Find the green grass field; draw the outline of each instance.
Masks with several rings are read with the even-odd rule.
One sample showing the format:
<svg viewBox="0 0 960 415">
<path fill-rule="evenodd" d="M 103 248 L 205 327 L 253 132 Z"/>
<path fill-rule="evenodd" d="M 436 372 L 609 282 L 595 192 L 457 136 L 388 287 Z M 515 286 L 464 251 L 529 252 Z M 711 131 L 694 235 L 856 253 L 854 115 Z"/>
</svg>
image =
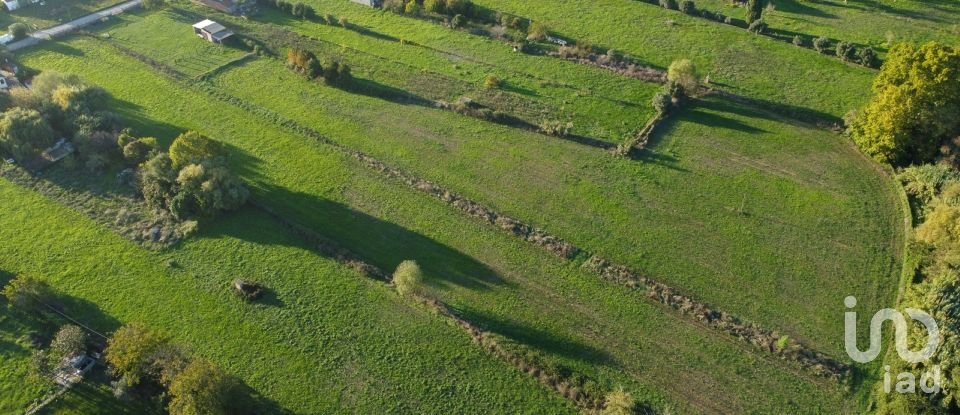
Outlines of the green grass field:
<svg viewBox="0 0 960 415">
<path fill-rule="evenodd" d="M 512 13 L 544 22 L 556 33 L 618 50 L 650 65 L 666 69 L 673 60 L 688 58 L 718 87 L 764 101 L 769 105 L 780 104 L 788 111 L 840 118 L 851 109 L 862 105 L 866 99 L 873 72 L 858 66 L 845 64 L 834 58 L 818 56 L 816 52 L 797 48 L 789 44 L 761 36 L 752 36 L 740 28 L 722 25 L 696 17 L 687 16 L 630 0 L 560 0 L 552 2 L 534 2 L 518 0 L 479 0 L 475 3 L 494 10 Z M 347 16 L 355 23 L 375 28 L 393 36 L 443 48 L 451 44 L 448 38 L 461 36 L 435 24 L 336 0 L 309 0 L 319 12 Z"/>
<path fill-rule="evenodd" d="M 542 351 L 547 360 L 568 366 L 610 386 L 622 384 L 650 403 L 669 402 L 696 412 L 855 411 L 862 403 L 838 390 L 837 386 L 765 355 L 726 335 L 707 330 L 633 294 L 601 282 L 576 267 L 498 231 L 492 230 L 447 208 L 438 201 L 383 180 L 324 147 L 280 131 L 241 110 L 219 104 L 168 81 L 140 63 L 113 52 L 90 39 L 79 39 L 30 52 L 24 59 L 32 66 L 78 73 L 91 82 L 107 87 L 119 100 L 123 114 L 142 132 L 168 139 L 182 129 L 195 128 L 234 146 L 234 162 L 255 188 L 257 197 L 282 212 L 333 238 L 378 266 L 389 270 L 403 259 L 416 258 L 424 267 L 437 295 L 480 325 Z M 237 260 L 225 255 L 223 261 L 210 264 L 210 269 L 230 269 Z M 703 394 L 693 400 L 687 392 L 693 383 Z M 110 76 L 105 67 L 125 74 L 123 80 Z M 197 258 L 219 258 L 215 251 L 207 251 Z M 208 289 L 221 289 L 222 285 L 204 281 Z M 60 54 L 63 47 L 83 53 Z"/>
<path fill-rule="evenodd" d="M 0 247 L 0 267 L 13 272 L 42 275 L 64 294 L 80 300 L 85 307 L 66 307 L 70 315 L 103 332 L 115 329 L 120 322 L 140 321 L 165 332 L 197 354 L 210 358 L 245 381 L 275 405 L 299 413 L 366 413 L 387 411 L 474 412 L 482 408 L 503 412 L 523 412 L 536 407 L 559 413 L 570 411 L 566 403 L 523 375 L 472 346 L 468 337 L 425 311 L 408 306 L 386 287 L 369 281 L 331 261 L 314 256 L 262 214 L 249 209 L 224 220 L 169 255 L 152 254 L 101 228 L 79 214 L 0 180 L 0 195 L 5 201 L 0 234 L 7 243 Z M 247 305 L 233 296 L 226 287 L 237 276 L 259 280 L 271 288 L 269 298 L 261 304 Z M 20 407 L 29 396 L 3 394 L 4 408 Z M 15 355 L 13 369 L 22 371 L 23 356 Z M 172 257 L 179 267 L 170 270 L 164 264 Z M 4 377 L 4 390 L 18 379 Z M 96 397 L 105 391 L 86 390 Z"/>
<path fill-rule="evenodd" d="M 32 30 L 50 27 L 81 17 L 95 11 L 119 4 L 123 0 L 44 0 L 43 4 L 26 5 L 27 0 L 20 1 L 24 6 L 17 10 L 11 12 L 3 8 L 0 12 L 0 26 L 5 32 L 9 25 L 19 22 L 27 24 Z"/>
<path fill-rule="evenodd" d="M 844 141 L 832 134 L 714 99 L 670 122 L 654 150 L 639 162 L 614 159 L 597 149 L 547 138 L 430 109 L 392 103 L 305 81 L 274 60 L 262 59 L 223 72 L 211 81 L 220 89 L 309 126 L 349 146 L 366 151 L 518 217 L 528 220 L 583 246 L 650 273 L 654 277 L 681 288 L 708 303 L 789 334 L 839 356 L 841 323 L 832 318 L 831 307 L 851 293 L 874 305 L 889 304 L 894 290 L 900 237 L 896 228 L 898 212 L 885 178 Z M 164 32 L 173 32 L 177 22 L 167 19 Z M 145 54 L 155 53 L 147 46 L 140 49 Z M 151 26 L 161 26 L 159 14 Z M 617 79 L 602 73 L 595 76 Z"/>
<path fill-rule="evenodd" d="M 890 176 L 841 135 L 784 114 L 835 120 L 865 101 L 875 72 L 740 29 L 632 0 L 474 0 L 478 5 L 543 21 L 557 34 L 610 47 L 660 69 L 680 58 L 691 58 L 716 87 L 752 99 L 753 104 L 739 104 L 715 95 L 698 99 L 659 125 L 647 149 L 634 159 L 615 157 L 602 149 L 636 133 L 654 114 L 649 100 L 662 87 L 556 58 L 515 53 L 506 43 L 341 0 L 304 0 L 320 13 L 348 18 L 353 29 L 292 18 L 267 8 L 249 18 L 230 17 L 182 1 L 163 11 L 128 13 L 94 29 L 99 39 L 80 35 L 20 52 L 17 59 L 31 69 L 75 74 L 113 94 L 115 108 L 138 135 L 156 136 L 163 147 L 184 130 L 195 130 L 228 144 L 231 164 L 262 204 L 328 238 L 385 271 L 413 258 L 424 268 L 429 292 L 471 322 L 539 355 L 542 363 L 576 373 L 608 391 L 622 385 L 645 405 L 678 413 L 864 413 L 881 364 L 861 365 L 845 385 L 830 381 L 581 268 L 585 255 L 567 261 L 470 217 L 426 194 L 364 167 L 339 149 L 292 132 L 275 119 L 222 101 L 202 91 L 214 89 L 318 132 L 345 148 L 361 151 L 676 288 L 692 298 L 789 337 L 844 362 L 842 299 L 853 294 L 863 309 L 882 309 L 895 303 L 903 258 L 905 208 Z M 0 285 L 17 272 L 42 277 L 70 298 L 68 313 L 106 333 L 131 320 L 147 323 L 236 375 L 261 396 L 264 413 L 575 413 L 569 401 L 475 345 L 463 331 L 337 262 L 316 255 L 271 217 L 252 206 L 201 225 L 200 233 L 166 250 L 147 250 L 116 233 L 109 217 L 88 210 L 109 205 L 116 172 L 88 179 L 56 165 L 36 192 L 0 179 Z M 946 2 L 782 1 L 766 18 L 773 28 L 872 44 L 883 53 L 888 30 L 898 40 L 958 40 L 960 34 L 944 20 L 960 8 Z M 43 386 L 29 378 L 30 335 L 50 336 L 56 327 L 4 309 L 0 311 L 0 413 L 20 411 L 43 394 Z M 464 96 L 533 124 L 555 118 L 574 122 L 574 134 L 593 141 L 566 140 L 433 108 L 433 101 L 456 101 Z M 350 64 L 357 82 L 345 89 L 308 81 L 284 66 L 285 48 L 291 41 Z M 159 408 L 125 405 L 114 400 L 103 372 L 44 411 L 51 414 L 148 413 Z M 196 38 L 190 26 L 199 16 L 212 17 L 277 51 L 280 58 L 250 57 L 241 45 L 215 46 Z M 239 277 L 266 283 L 267 299 L 249 305 L 232 296 L 227 285 Z M 134 51 L 186 76 L 177 81 L 109 44 Z M 739 17 L 742 11 L 717 0 L 699 0 L 697 5 Z M 57 185 L 72 189 L 73 198 L 41 195 Z M 488 74 L 506 81 L 499 89 L 484 88 Z"/>
<path fill-rule="evenodd" d="M 905 42 L 922 43 L 933 40 L 955 45 L 960 39 L 960 26 L 956 21 L 956 13 L 960 11 L 960 3 L 949 1 L 933 1 L 899 0 L 894 2 L 879 0 L 818 1 L 782 0 L 772 2 L 775 6 L 764 14 L 764 19 L 774 29 L 803 36 L 809 46 L 812 39 L 821 36 L 870 46 L 882 54 L 890 47 L 890 42 Z M 726 15 L 742 19 L 746 11 L 722 0 L 697 0 L 697 5 L 712 11 L 720 11 Z"/>
</svg>

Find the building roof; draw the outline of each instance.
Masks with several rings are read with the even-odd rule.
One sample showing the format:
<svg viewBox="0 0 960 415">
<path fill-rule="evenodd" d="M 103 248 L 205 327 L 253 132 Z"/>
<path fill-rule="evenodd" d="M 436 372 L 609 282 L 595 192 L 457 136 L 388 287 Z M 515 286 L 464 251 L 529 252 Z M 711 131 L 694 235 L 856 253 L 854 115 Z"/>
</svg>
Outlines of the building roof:
<svg viewBox="0 0 960 415">
<path fill-rule="evenodd" d="M 194 28 L 205 31 L 212 34 L 216 34 L 227 30 L 224 26 L 218 23 L 208 19 L 207 19 L 193 25 Z"/>
</svg>

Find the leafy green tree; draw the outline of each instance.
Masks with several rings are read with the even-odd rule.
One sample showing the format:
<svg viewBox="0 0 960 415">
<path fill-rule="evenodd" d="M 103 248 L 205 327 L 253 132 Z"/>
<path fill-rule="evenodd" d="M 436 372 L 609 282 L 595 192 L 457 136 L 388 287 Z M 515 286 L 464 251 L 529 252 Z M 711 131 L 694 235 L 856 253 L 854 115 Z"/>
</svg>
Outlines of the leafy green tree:
<svg viewBox="0 0 960 415">
<path fill-rule="evenodd" d="M 74 325 L 64 325 L 56 334 L 50 346 L 50 353 L 53 361 L 57 362 L 64 358 L 75 356 L 86 351 L 87 347 L 88 337 L 87 333 L 79 327 Z"/>
<path fill-rule="evenodd" d="M 139 174 L 139 189 L 147 205 L 155 209 L 164 210 L 168 210 L 177 192 L 177 173 L 168 154 L 161 152 L 142 165 Z"/>
<path fill-rule="evenodd" d="M 170 415 L 221 415 L 236 414 L 239 402 L 243 400 L 241 385 L 239 381 L 208 361 L 201 359 L 193 361 L 174 379 L 169 388 L 169 393 L 171 398 L 168 409 Z"/>
<path fill-rule="evenodd" d="M 815 39 L 813 43 L 813 46 L 816 51 L 820 53 L 826 53 L 830 49 L 831 41 L 827 38 L 822 36 Z"/>
<path fill-rule="evenodd" d="M 43 281 L 24 275 L 19 275 L 13 279 L 3 288 L 2 295 L 7 299 L 9 306 L 23 309 L 40 307 L 52 301 L 55 296 L 53 289 Z"/>
<path fill-rule="evenodd" d="M 128 143 L 122 148 L 124 159 L 133 166 L 139 165 L 145 162 L 158 151 L 158 145 L 156 139 L 152 137 L 144 137 Z"/>
<path fill-rule="evenodd" d="M 400 263 L 393 274 L 393 282 L 398 292 L 404 296 L 409 296 L 419 294 L 422 288 L 423 274 L 418 264 L 412 260 L 407 260 Z"/>
<path fill-rule="evenodd" d="M 73 74 L 65 74 L 54 71 L 44 71 L 33 78 L 30 87 L 30 91 L 42 98 L 50 98 L 57 89 L 63 86 L 74 86 L 78 87 L 84 85 L 79 77 Z"/>
<path fill-rule="evenodd" d="M 13 108 L 3 113 L 0 117 L 0 148 L 19 160 L 27 160 L 37 157 L 45 149 L 56 143 L 56 137 L 52 128 L 39 111 L 20 108 Z"/>
<path fill-rule="evenodd" d="M 930 42 L 919 47 L 908 44 L 901 44 L 892 48 L 873 85 L 873 98 L 850 122 L 848 130 L 854 140 L 865 153 L 880 161 L 897 165 L 930 161 L 934 159 L 941 144 L 960 135 L 960 75 L 960 50 L 934 42 Z"/>
<path fill-rule="evenodd" d="M 245 204 L 249 196 L 249 192 L 238 177 L 231 172 L 227 167 L 219 163 L 206 162 L 201 164 L 192 164 L 184 167 L 179 173 L 177 179 L 179 190 L 172 202 L 170 208 L 171 213 L 180 218 L 184 218 L 193 215 L 211 216 L 223 211 L 229 211 L 234 210 Z"/>
<path fill-rule="evenodd" d="M 52 94 L 51 99 L 64 113 L 76 115 L 81 114 L 89 114 L 108 109 L 110 99 L 110 95 L 104 88 L 93 86 L 60 85 Z"/>
<path fill-rule="evenodd" d="M 868 46 L 860 50 L 858 58 L 861 65 L 866 66 L 864 67 L 874 68 L 878 66 L 879 59 L 874 49 Z"/>
<path fill-rule="evenodd" d="M 836 55 L 844 61 L 852 61 L 856 56 L 856 50 L 854 46 L 850 43 L 841 41 L 837 43 L 836 50 Z"/>
<path fill-rule="evenodd" d="M 110 336 L 105 353 L 105 360 L 111 367 L 111 372 L 115 376 L 124 378 L 131 386 L 137 385 L 149 372 L 155 353 L 167 342 L 164 337 L 142 325 L 137 323 L 132 323 L 122 327 Z"/>
<path fill-rule="evenodd" d="M 673 99 L 671 95 L 668 91 L 663 91 L 656 93 L 652 100 L 652 105 L 656 111 L 660 114 L 665 114 L 672 108 L 673 104 Z"/>
<path fill-rule="evenodd" d="M 195 131 L 188 131 L 176 137 L 171 145 L 169 151 L 169 157 L 172 162 L 175 169 L 179 169 L 190 164 L 194 164 L 225 159 L 227 152 L 226 146 L 220 142 L 209 138 Z"/>
<path fill-rule="evenodd" d="M 689 59 L 682 59 L 672 62 L 668 69 L 667 80 L 682 87 L 685 95 L 692 95 L 696 94 L 699 88 L 699 81 L 695 65 Z"/>
</svg>

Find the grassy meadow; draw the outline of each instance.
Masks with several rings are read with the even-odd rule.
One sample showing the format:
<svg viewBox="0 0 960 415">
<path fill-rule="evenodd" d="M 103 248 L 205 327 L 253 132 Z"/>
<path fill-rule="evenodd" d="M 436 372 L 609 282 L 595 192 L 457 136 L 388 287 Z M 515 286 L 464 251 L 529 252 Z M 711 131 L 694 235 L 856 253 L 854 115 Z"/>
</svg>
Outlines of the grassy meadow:
<svg viewBox="0 0 960 415">
<path fill-rule="evenodd" d="M 260 59 L 219 72 L 210 82 L 219 89 L 297 121 L 350 146 L 435 181 L 504 212 L 531 222 L 586 248 L 643 271 L 707 303 L 788 334 L 836 356 L 842 354 L 842 324 L 834 318 L 833 307 L 849 294 L 872 306 L 887 304 L 893 299 L 901 237 L 896 226 L 899 213 L 887 178 L 837 135 L 713 97 L 669 121 L 655 139 L 654 147 L 638 161 L 617 159 L 593 147 L 558 140 L 415 105 L 405 105 L 305 81 L 276 60 Z M 168 15 L 152 14 L 150 27 L 175 34 L 178 23 Z M 601 72 L 593 75 L 607 80 L 645 85 Z M 135 49 L 147 55 L 163 53 L 145 45 Z M 189 42 L 191 35 L 185 30 L 178 41 Z M 405 47 L 393 42 L 381 49 L 386 50 Z M 133 32 L 137 22 L 120 29 Z"/>
<path fill-rule="evenodd" d="M 5 32 L 8 26 L 14 23 L 21 22 L 27 24 L 32 30 L 46 28 L 84 16 L 92 12 L 122 3 L 124 0 L 44 0 L 42 4 L 25 5 L 30 0 L 21 0 L 21 8 L 11 12 L 5 8 L 0 9 L 0 26 Z"/>
<path fill-rule="evenodd" d="M 164 332 L 196 354 L 210 359 L 242 379 L 264 397 L 266 413 L 283 409 L 297 413 L 417 412 L 434 413 L 491 411 L 523 413 L 534 407 L 558 413 L 571 412 L 567 403 L 532 380 L 474 347 L 466 335 L 423 310 L 407 305 L 387 287 L 368 280 L 332 261 L 315 256 L 263 214 L 249 209 L 222 220 L 198 237 L 168 254 L 150 253 L 96 225 L 80 214 L 1 180 L 0 195 L 5 201 L 0 219 L 0 236 L 9 243 L 0 247 L 0 267 L 11 272 L 41 276 L 76 303 L 66 307 L 68 314 L 100 331 L 109 332 L 124 322 L 139 321 Z M 251 306 L 237 299 L 226 287 L 239 276 L 260 281 L 271 288 L 267 300 Z M 24 396 L 3 394 L 2 404 L 8 408 L 23 407 Z M 110 391 L 93 387 L 76 393 L 102 397 Z M 2 388 L 9 388 L 20 379 L 3 377 Z M 14 368 L 22 367 L 25 357 L 16 355 Z M 178 264 L 172 269 L 165 265 L 171 258 Z"/>
<path fill-rule="evenodd" d="M 960 25 L 955 20 L 956 13 L 960 11 L 960 3 L 949 1 L 900 0 L 893 2 L 878 0 L 836 0 L 826 1 L 774 0 L 772 5 L 764 14 L 764 20 L 776 31 L 791 35 L 798 34 L 804 37 L 808 45 L 815 38 L 821 36 L 873 47 L 882 56 L 893 43 L 903 42 L 922 43 L 933 40 L 955 45 L 960 39 Z M 697 5 L 711 11 L 720 11 L 726 15 L 743 19 L 745 10 L 722 0 L 697 0 Z"/>
<path fill-rule="evenodd" d="M 649 65 L 666 69 L 673 60 L 686 58 L 695 62 L 702 76 L 708 76 L 716 87 L 756 99 L 763 105 L 780 107 L 783 112 L 837 119 L 865 102 L 874 71 L 852 65 L 763 36 L 752 36 L 743 29 L 677 13 L 632 0 L 560 0 L 548 2 L 535 2 L 519 0 L 476 0 L 475 4 L 494 10 L 510 13 L 544 22 L 556 34 L 614 49 Z M 310 0 L 305 2 L 315 6 L 319 14 L 330 13 L 349 17 L 351 21 L 392 36 L 446 49 L 451 37 L 471 37 L 464 33 L 452 34 L 450 30 L 435 24 L 338 0 Z"/>
<path fill-rule="evenodd" d="M 376 265 L 389 270 L 405 259 L 417 259 L 425 269 L 432 291 L 460 313 L 481 326 L 540 352 L 548 363 L 566 366 L 608 387 L 624 385 L 643 401 L 658 406 L 667 404 L 693 412 L 856 412 L 862 402 L 836 385 L 769 356 L 725 334 L 709 330 L 618 287 L 603 283 L 577 266 L 463 216 L 431 198 L 374 175 L 329 148 L 285 132 L 237 108 L 221 104 L 157 74 L 149 67 L 115 52 L 95 40 L 78 38 L 61 44 L 51 44 L 23 55 L 28 65 L 76 73 L 89 82 L 104 86 L 116 96 L 119 109 L 138 131 L 168 140 L 184 129 L 195 129 L 232 145 L 234 164 L 254 189 L 255 197 L 280 212 L 335 240 Z M 190 251 L 189 247 L 207 242 L 208 237 L 186 243 L 171 254 L 188 269 L 209 269 L 190 280 L 197 287 L 220 292 L 225 282 L 256 261 L 221 254 L 218 250 Z M 265 392 L 285 396 L 280 387 L 269 384 L 274 378 L 264 374 L 248 375 L 263 380 Z M 204 236 L 241 231 L 225 223 L 204 229 Z M 280 343 L 316 347 L 315 340 L 281 338 Z M 253 228 L 246 219 L 236 224 L 254 236 L 269 230 Z M 298 316 L 298 312 L 285 312 L 297 296 L 288 296 L 276 312 Z M 580 147 L 572 144 L 552 150 L 550 158 Z M 458 122 L 472 129 L 498 128 L 479 122 Z M 244 70 L 272 63 L 258 60 L 237 68 Z M 270 77 L 286 79 L 287 70 L 279 67 Z M 426 379 L 410 374 L 405 381 L 418 385 Z M 595 162 L 613 160 L 594 149 Z M 692 384 L 702 393 L 694 398 L 688 395 Z M 216 279 L 205 279 L 216 270 L 227 272 Z M 457 115 L 415 108 L 442 117 Z M 529 140 L 557 141 L 530 134 Z M 303 284 L 304 279 L 292 277 L 291 285 Z M 118 70 L 125 75 L 121 80 L 111 74 Z M 281 322 L 284 333 L 294 329 Z M 310 300 L 302 300 L 303 306 L 316 305 Z M 275 398 L 286 406 L 287 399 Z"/>
</svg>

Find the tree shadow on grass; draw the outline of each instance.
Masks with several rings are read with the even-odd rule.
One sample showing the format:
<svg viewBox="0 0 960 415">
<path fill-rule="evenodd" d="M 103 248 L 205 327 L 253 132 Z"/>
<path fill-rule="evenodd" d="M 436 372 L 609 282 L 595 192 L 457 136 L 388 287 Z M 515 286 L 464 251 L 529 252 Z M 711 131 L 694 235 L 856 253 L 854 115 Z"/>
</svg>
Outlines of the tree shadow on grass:
<svg viewBox="0 0 960 415">
<path fill-rule="evenodd" d="M 721 128 L 728 129 L 749 134 L 754 134 L 767 132 L 765 130 L 749 125 L 736 119 L 723 116 L 714 112 L 708 112 L 701 110 L 694 106 L 691 110 L 687 111 L 683 114 L 683 118 L 687 121 L 712 128 Z"/>
<path fill-rule="evenodd" d="M 286 221 L 308 229 L 335 246 L 349 251 L 364 261 L 390 274 L 403 260 L 416 260 L 426 275 L 426 283 L 440 287 L 456 286 L 479 290 L 484 290 L 504 282 L 492 269 L 467 255 L 428 237 L 395 224 L 353 209 L 341 203 L 318 196 L 295 191 L 265 183 L 253 184 L 254 197 Z M 234 226 L 213 229 L 211 236 L 224 235 L 262 244 L 291 245 L 289 238 L 267 237 L 262 233 Z M 302 240 L 292 245 L 318 251 Z"/>
<path fill-rule="evenodd" d="M 615 359 L 607 352 L 571 339 L 563 338 L 552 332 L 528 326 L 523 325 L 516 321 L 508 321 L 476 309 L 462 307 L 455 310 L 456 314 L 481 328 L 498 334 L 547 354 L 557 355 L 595 365 L 613 366 L 617 365 Z"/>
<path fill-rule="evenodd" d="M 52 42 L 47 42 L 41 47 L 50 51 L 67 56 L 78 57 L 85 56 L 85 53 L 79 49 L 69 45 L 64 42 L 58 41 L 50 41 Z"/>
<path fill-rule="evenodd" d="M 800 14 L 815 17 L 829 19 L 837 19 L 837 16 L 815 7 L 810 6 L 799 0 L 776 0 L 776 11 L 789 13 Z M 807 2 L 821 4 L 819 1 L 811 0 L 804 0 Z"/>
</svg>

